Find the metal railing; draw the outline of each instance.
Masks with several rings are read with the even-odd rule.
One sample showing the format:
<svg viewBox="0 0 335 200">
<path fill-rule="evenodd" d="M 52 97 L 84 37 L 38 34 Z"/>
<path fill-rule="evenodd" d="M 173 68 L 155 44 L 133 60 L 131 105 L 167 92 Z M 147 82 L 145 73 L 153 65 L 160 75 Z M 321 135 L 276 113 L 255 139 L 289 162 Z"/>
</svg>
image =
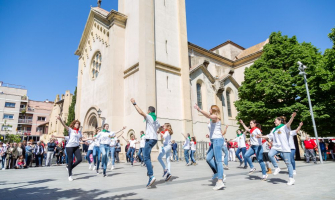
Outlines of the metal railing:
<svg viewBox="0 0 335 200">
<path fill-rule="evenodd" d="M 18 119 L 18 123 L 23 123 L 32 124 L 32 119 Z"/>
<path fill-rule="evenodd" d="M 195 158 L 197 160 L 202 160 L 206 159 L 206 154 L 209 148 L 209 142 L 203 141 L 198 141 L 196 145 L 196 149 Z M 178 159 L 182 161 L 185 160 L 184 151 L 183 147 L 184 141 L 176 141 L 177 145 L 178 153 L 177 152 L 178 158 Z M 189 153 L 190 155 L 190 152 Z"/>
</svg>

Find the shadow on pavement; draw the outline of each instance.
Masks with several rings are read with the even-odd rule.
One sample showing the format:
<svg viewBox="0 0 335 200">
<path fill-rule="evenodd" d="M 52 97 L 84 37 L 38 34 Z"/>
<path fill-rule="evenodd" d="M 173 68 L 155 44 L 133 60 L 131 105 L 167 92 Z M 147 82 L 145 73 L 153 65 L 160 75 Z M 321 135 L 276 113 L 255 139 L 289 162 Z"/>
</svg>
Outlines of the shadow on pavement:
<svg viewBox="0 0 335 200">
<path fill-rule="evenodd" d="M 287 183 L 287 181 L 279 178 L 268 178 L 268 181 L 266 181 L 274 184 Z"/>
</svg>

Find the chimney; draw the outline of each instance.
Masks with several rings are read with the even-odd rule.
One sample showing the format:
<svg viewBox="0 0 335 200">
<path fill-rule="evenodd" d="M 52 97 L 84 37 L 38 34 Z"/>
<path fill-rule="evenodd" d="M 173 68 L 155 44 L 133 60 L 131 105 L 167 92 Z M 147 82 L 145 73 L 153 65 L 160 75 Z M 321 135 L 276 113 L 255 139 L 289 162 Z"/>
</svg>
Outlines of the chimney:
<svg viewBox="0 0 335 200">
<path fill-rule="evenodd" d="M 46 100 L 44 101 L 48 103 L 49 102 L 47 98 Z"/>
</svg>

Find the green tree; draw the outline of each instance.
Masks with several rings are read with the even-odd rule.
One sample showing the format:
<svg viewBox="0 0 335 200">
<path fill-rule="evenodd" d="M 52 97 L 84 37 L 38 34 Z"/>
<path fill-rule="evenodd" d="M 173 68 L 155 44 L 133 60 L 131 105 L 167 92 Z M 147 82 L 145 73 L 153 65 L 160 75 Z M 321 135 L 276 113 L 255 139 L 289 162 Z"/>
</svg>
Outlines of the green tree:
<svg viewBox="0 0 335 200">
<path fill-rule="evenodd" d="M 314 75 L 322 57 L 321 52 L 310 43 L 299 43 L 294 35 L 290 38 L 280 32 L 273 32 L 269 38 L 269 43 L 264 46 L 262 56 L 251 66 L 245 70 L 245 79 L 239 90 L 239 100 L 234 103 L 239 113 L 237 118 L 243 120 L 247 123 L 250 119 L 255 119 L 262 125 L 263 133 L 268 134 L 274 126 L 274 118 L 280 116 L 285 116 L 290 119 L 291 112 L 298 111 L 296 119 L 292 125 L 292 128 L 297 127 L 300 120 L 304 120 L 304 125 L 303 129 L 309 133 L 314 135 L 309 109 L 303 77 L 299 75 L 297 60 L 309 67 L 306 71 L 314 111 L 317 124 L 328 116 L 324 114 L 325 108 L 318 103 L 319 100 L 317 91 L 319 82 L 319 76 Z"/>
<path fill-rule="evenodd" d="M 8 143 L 6 142 L 14 143 L 12 142 L 16 142 L 17 143 L 21 141 L 21 137 L 22 136 L 9 133 L 12 131 L 7 128 L 8 127 L 12 127 L 9 123 L 8 125 L 6 120 L 5 119 L 3 126 L 5 126 L 4 130 L 6 134 L 5 137 L 4 142 Z"/>
<path fill-rule="evenodd" d="M 77 86 L 75 89 L 74 96 L 73 94 L 71 105 L 70 105 L 68 113 L 69 113 L 68 116 L 66 124 L 68 127 L 74 119 L 75 121 L 75 108 L 76 102 Z M 64 127 L 64 131 L 63 133 L 66 137 L 68 134 L 68 133 Z"/>
</svg>

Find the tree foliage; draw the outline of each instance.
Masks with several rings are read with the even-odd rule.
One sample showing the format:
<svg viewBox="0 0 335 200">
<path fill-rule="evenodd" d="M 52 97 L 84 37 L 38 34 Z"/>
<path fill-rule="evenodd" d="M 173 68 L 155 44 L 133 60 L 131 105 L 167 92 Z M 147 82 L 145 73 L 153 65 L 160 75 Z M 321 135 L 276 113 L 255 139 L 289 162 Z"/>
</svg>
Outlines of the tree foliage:
<svg viewBox="0 0 335 200">
<path fill-rule="evenodd" d="M 256 119 L 262 125 L 263 133 L 266 134 L 274 127 L 274 118 L 280 116 L 286 116 L 288 121 L 292 112 L 297 111 L 298 113 L 296 119 L 291 128 L 297 128 L 299 121 L 303 121 L 304 125 L 303 129 L 312 135 L 314 134 L 305 86 L 303 76 L 299 75 L 297 61 L 300 61 L 308 67 L 306 70 L 312 104 L 319 135 L 323 136 L 329 135 L 331 130 L 327 124 L 335 121 L 330 118 L 329 105 L 332 102 L 324 99 L 325 92 L 330 98 L 329 90 L 335 91 L 326 86 L 331 78 L 330 74 L 334 73 L 334 60 L 326 59 L 318 49 L 310 43 L 299 43 L 294 35 L 290 38 L 280 32 L 273 32 L 269 38 L 269 43 L 264 46 L 262 56 L 251 66 L 245 70 L 245 79 L 239 90 L 239 100 L 234 103 L 239 113 L 237 118 L 247 122 L 252 119 Z M 325 66 L 326 61 L 329 66 L 327 70 Z M 330 57 L 334 58 L 334 53 L 332 52 Z M 325 83 L 324 87 L 321 83 Z M 330 75 L 325 77 L 325 74 Z"/>
<path fill-rule="evenodd" d="M 75 108 L 76 102 L 77 86 L 75 89 L 74 95 L 73 95 L 71 104 L 69 108 L 67 121 L 66 124 L 68 126 L 70 125 L 73 120 L 75 120 Z M 67 133 L 66 129 L 64 129 L 64 133 L 62 133 L 66 136 L 68 135 L 68 131 Z"/>
</svg>

